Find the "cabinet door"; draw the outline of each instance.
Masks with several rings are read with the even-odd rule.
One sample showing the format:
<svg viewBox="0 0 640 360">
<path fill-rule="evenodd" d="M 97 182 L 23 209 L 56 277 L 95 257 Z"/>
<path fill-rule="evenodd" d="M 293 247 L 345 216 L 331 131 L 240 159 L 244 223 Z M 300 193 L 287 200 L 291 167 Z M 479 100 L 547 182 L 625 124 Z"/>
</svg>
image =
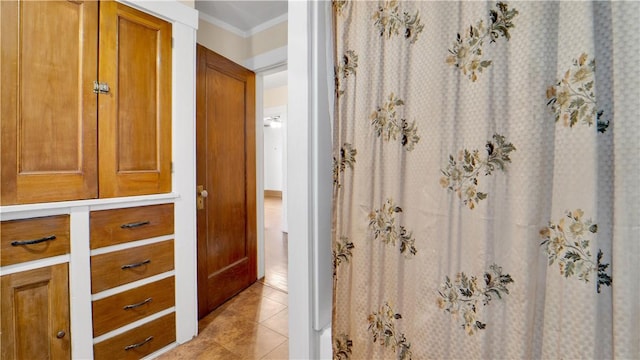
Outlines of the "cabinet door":
<svg viewBox="0 0 640 360">
<path fill-rule="evenodd" d="M 100 81 L 108 83 L 110 92 L 99 96 L 99 197 L 112 197 L 171 192 L 171 24 L 162 20 L 115 2 L 107 1 L 100 4 L 100 50 L 99 71 Z"/>
<path fill-rule="evenodd" d="M 93 83 L 97 76 L 98 3 L 91 1 L 0 1 L 1 29 L 1 57 L 0 64 L 1 88 L 0 93 L 1 123 L 1 205 L 94 198 L 97 197 L 97 152 L 96 148 L 97 112 L 97 96 L 93 91 Z"/>
<path fill-rule="evenodd" d="M 69 327 L 68 265 L 66 263 L 38 269 L 1 276 L 1 359 L 70 359 L 71 349 Z"/>
</svg>

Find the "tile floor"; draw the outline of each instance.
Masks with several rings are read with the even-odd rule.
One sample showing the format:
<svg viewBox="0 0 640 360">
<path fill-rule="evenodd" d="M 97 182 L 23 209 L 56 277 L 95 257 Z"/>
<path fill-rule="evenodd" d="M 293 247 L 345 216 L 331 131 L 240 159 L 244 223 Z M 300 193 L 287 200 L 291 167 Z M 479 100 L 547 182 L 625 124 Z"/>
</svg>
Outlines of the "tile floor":
<svg viewBox="0 0 640 360">
<path fill-rule="evenodd" d="M 288 265 L 288 241 L 287 234 L 282 232 L 282 199 L 274 197 L 265 197 L 264 202 L 265 229 L 264 233 L 265 243 L 265 277 L 263 280 L 266 284 L 286 292 L 288 291 L 287 281 Z"/>
<path fill-rule="evenodd" d="M 180 359 L 235 360 L 267 359 L 272 360 L 288 359 L 288 307 L 287 282 L 287 237 L 281 231 L 280 219 L 281 200 L 276 198 L 265 198 L 265 277 L 231 299 L 199 321 L 199 333 L 196 338 L 162 355 L 157 359 L 166 360 Z"/>
</svg>

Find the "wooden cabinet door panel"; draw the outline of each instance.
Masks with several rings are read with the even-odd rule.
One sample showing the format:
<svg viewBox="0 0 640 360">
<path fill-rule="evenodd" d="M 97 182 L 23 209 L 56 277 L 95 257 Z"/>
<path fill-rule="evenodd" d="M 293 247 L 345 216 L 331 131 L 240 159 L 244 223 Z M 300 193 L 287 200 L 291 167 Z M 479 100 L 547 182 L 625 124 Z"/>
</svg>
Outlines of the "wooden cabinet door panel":
<svg viewBox="0 0 640 360">
<path fill-rule="evenodd" d="M 167 22 L 116 2 L 106 1 L 100 5 L 100 57 L 99 72 L 101 81 L 109 83 L 110 93 L 99 96 L 99 156 L 100 160 L 99 169 L 100 197 L 111 197 L 171 192 L 171 24 Z"/>
<path fill-rule="evenodd" d="M 93 83 L 97 76 L 98 2 L 89 1 L 0 1 L 1 29 L 1 95 L 0 99 L 1 117 L 1 141 L 2 145 L 1 166 L 2 185 L 1 190 L 1 205 L 97 198 L 97 96 L 93 91 Z"/>
<path fill-rule="evenodd" d="M 68 266 L 66 263 L 38 269 L 1 276 L 1 359 L 71 359 L 69 316 L 68 273 Z"/>
</svg>

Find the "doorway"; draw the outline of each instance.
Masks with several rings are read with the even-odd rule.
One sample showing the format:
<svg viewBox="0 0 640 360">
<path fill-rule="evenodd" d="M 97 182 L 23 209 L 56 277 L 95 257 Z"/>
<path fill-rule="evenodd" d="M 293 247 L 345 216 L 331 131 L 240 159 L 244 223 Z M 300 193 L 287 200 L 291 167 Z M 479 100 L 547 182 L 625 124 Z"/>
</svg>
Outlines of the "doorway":
<svg viewBox="0 0 640 360">
<path fill-rule="evenodd" d="M 288 272 L 288 241 L 286 215 L 286 138 L 288 92 L 287 85 L 287 70 L 281 70 L 263 76 L 263 119 L 262 134 L 263 144 L 262 149 L 264 194 L 263 198 L 264 224 L 264 244 L 263 248 L 265 265 L 263 283 L 274 288 L 287 292 L 288 288 L 287 276 Z"/>
</svg>

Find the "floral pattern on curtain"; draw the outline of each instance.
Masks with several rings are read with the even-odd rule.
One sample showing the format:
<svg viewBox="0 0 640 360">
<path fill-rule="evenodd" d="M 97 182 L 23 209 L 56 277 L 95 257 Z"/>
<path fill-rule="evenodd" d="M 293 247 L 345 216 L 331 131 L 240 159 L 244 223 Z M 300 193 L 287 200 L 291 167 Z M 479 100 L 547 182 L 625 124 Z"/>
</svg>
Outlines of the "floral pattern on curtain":
<svg viewBox="0 0 640 360">
<path fill-rule="evenodd" d="M 638 358 L 640 352 L 640 189 L 640 36 L 640 2 L 557 2 L 347 1 L 333 1 L 335 48 L 335 97 L 333 173 L 333 227 L 334 309 L 332 327 L 334 359 Z"/>
</svg>

